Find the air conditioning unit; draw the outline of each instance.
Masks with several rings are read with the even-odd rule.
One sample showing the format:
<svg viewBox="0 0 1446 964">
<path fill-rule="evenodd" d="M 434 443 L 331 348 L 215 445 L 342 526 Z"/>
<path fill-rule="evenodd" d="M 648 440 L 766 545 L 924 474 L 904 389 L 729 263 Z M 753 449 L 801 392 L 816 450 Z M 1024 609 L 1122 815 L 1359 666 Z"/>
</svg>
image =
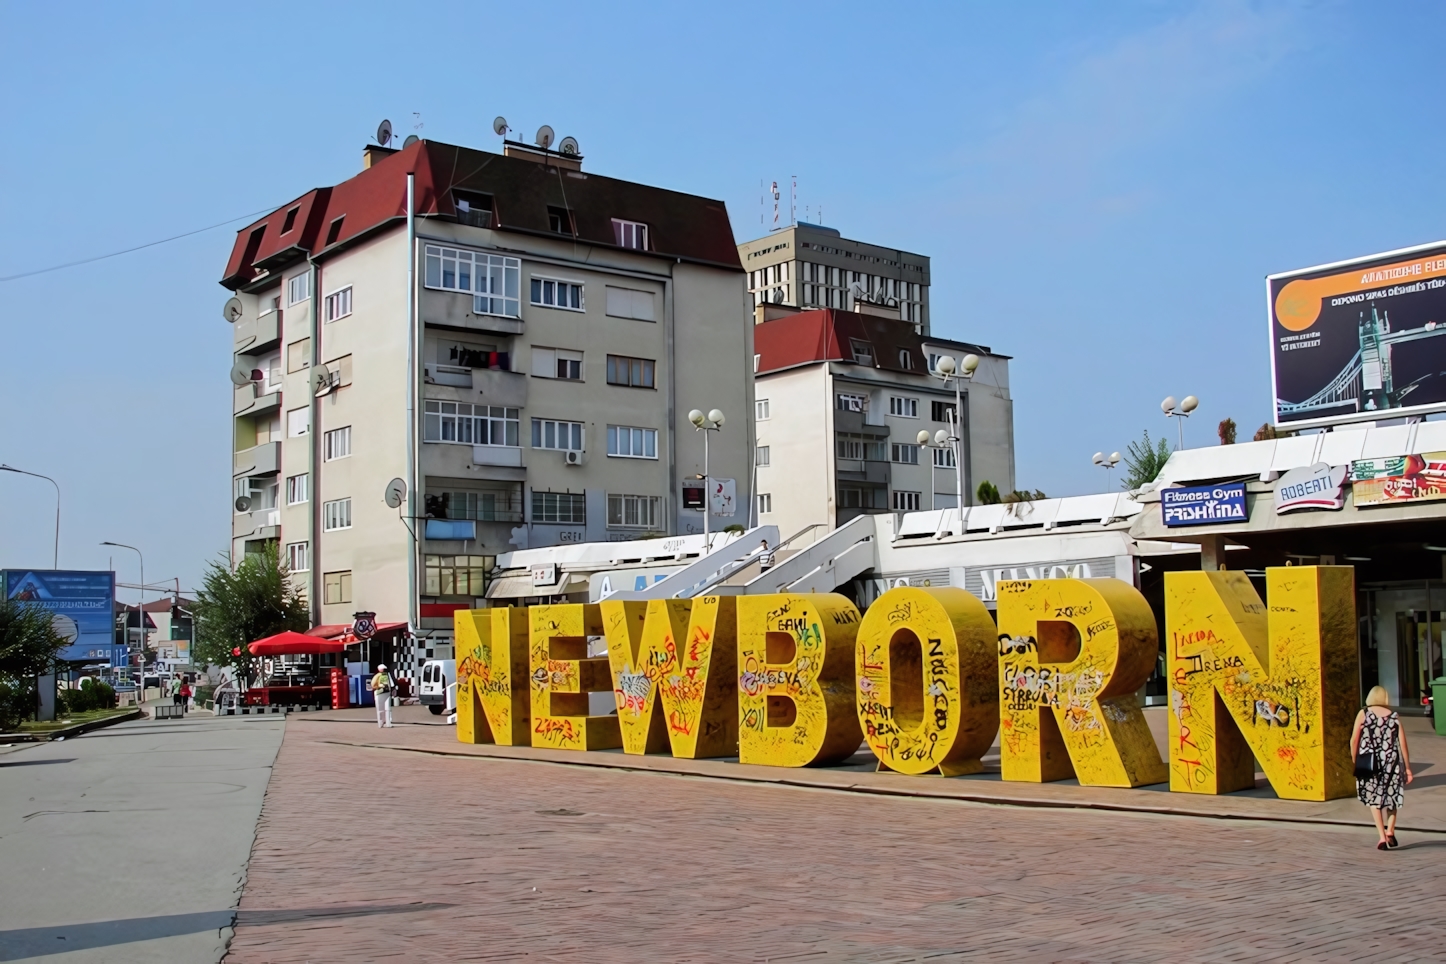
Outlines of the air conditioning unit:
<svg viewBox="0 0 1446 964">
<path fill-rule="evenodd" d="M 566 465 L 573 466 L 581 466 L 583 463 L 583 452 L 578 450 L 566 450 L 564 453 L 564 460 Z"/>
</svg>

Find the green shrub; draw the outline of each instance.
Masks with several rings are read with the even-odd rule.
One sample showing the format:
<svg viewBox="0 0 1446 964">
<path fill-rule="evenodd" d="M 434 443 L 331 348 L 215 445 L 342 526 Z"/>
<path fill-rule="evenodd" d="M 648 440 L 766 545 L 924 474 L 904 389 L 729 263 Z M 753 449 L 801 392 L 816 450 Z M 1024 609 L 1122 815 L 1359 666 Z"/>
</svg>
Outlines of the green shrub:
<svg viewBox="0 0 1446 964">
<path fill-rule="evenodd" d="M 35 701 L 34 692 L 27 682 L 0 679 L 0 730 L 12 730 L 18 727 L 21 722 L 31 717 L 35 710 Z"/>
<path fill-rule="evenodd" d="M 68 713 L 77 713 L 95 710 L 113 709 L 117 704 L 117 698 L 113 687 L 101 681 L 87 678 L 82 680 L 79 687 L 61 691 L 65 709 Z"/>
</svg>

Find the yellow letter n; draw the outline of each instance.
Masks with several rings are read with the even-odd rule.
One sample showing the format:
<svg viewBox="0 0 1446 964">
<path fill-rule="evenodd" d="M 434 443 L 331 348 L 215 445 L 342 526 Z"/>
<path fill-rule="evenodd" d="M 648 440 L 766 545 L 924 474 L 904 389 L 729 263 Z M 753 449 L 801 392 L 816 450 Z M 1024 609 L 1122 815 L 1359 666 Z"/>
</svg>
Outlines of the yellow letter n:
<svg viewBox="0 0 1446 964">
<path fill-rule="evenodd" d="M 496 608 L 483 610 L 457 611 L 454 615 L 457 661 L 457 735 L 460 742 L 524 746 L 530 744 L 530 721 L 528 683 L 528 633 L 527 610 L 519 608 Z"/>
</svg>

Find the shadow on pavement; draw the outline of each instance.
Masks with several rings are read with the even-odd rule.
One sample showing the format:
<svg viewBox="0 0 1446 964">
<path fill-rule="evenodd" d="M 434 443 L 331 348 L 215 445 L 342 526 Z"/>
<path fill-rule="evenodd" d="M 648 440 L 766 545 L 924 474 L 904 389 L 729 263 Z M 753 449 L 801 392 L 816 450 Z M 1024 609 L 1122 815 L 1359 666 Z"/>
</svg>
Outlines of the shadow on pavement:
<svg viewBox="0 0 1446 964">
<path fill-rule="evenodd" d="M 52 759 L 21 760 L 10 762 L 0 762 L 0 767 L 9 767 L 30 766 L 56 764 L 74 762 L 74 758 L 58 758 Z"/>
<path fill-rule="evenodd" d="M 219 930 L 238 924 L 261 925 L 424 911 L 451 908 L 453 903 L 418 903 L 391 905 L 349 905 L 291 910 L 225 910 L 0 931 L 0 962 Z"/>
</svg>

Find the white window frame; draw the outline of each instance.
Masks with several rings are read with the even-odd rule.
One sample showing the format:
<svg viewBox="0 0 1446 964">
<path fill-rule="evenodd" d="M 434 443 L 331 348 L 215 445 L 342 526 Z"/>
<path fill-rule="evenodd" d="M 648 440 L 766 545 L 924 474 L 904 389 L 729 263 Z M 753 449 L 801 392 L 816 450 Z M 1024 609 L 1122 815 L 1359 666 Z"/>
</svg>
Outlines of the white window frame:
<svg viewBox="0 0 1446 964">
<path fill-rule="evenodd" d="M 293 573 L 305 572 L 309 571 L 309 542 L 287 543 L 287 550 L 288 570 Z"/>
<path fill-rule="evenodd" d="M 607 528 L 620 528 L 659 529 L 662 514 L 660 497 L 654 496 L 609 493 L 607 497 Z M 628 521 L 631 515 L 632 521 Z"/>
<path fill-rule="evenodd" d="M 565 279 L 540 275 L 532 275 L 530 281 L 530 305 L 577 312 L 585 312 L 584 283 Z M 566 295 L 566 303 L 559 302 L 558 297 L 560 292 Z M 576 297 L 576 305 L 572 304 L 574 293 Z"/>
<path fill-rule="evenodd" d="M 351 498 L 347 498 L 323 502 L 323 531 L 329 532 L 350 529 L 352 525 Z"/>
<path fill-rule="evenodd" d="M 657 429 L 633 426 L 607 425 L 607 455 L 611 458 L 657 459 Z M 650 447 L 653 454 L 647 454 Z"/>
<path fill-rule="evenodd" d="M 769 420 L 771 416 L 770 409 L 770 400 L 767 398 L 755 399 L 755 421 L 760 421 Z"/>
<path fill-rule="evenodd" d="M 922 502 L 921 492 L 896 490 L 892 494 L 892 506 L 895 511 L 907 512 L 920 511 Z"/>
<path fill-rule="evenodd" d="M 765 514 L 771 514 L 772 510 L 772 498 L 771 493 L 760 493 L 757 495 L 758 503 L 758 511 L 760 515 Z"/>
<path fill-rule="evenodd" d="M 302 437 L 310 434 L 311 422 L 311 410 L 309 405 L 289 410 L 287 414 L 287 437 Z"/>
<path fill-rule="evenodd" d="M 431 399 L 424 401 L 424 443 L 476 445 L 516 448 L 520 446 L 520 410 L 516 408 Z M 451 437 L 446 438 L 450 426 Z"/>
<path fill-rule="evenodd" d="M 867 410 L 868 396 L 844 392 L 836 392 L 836 410 L 862 413 Z"/>
<path fill-rule="evenodd" d="M 767 445 L 761 445 L 755 447 L 755 465 L 761 467 L 767 467 L 771 465 L 771 446 Z"/>
<path fill-rule="evenodd" d="M 327 295 L 324 300 L 324 321 L 328 323 L 348 316 L 352 314 L 352 303 L 353 287 L 349 285 Z"/>
<path fill-rule="evenodd" d="M 656 321 L 656 292 L 612 285 L 606 285 L 604 313 L 610 317 L 625 318 L 652 323 Z"/>
<path fill-rule="evenodd" d="M 953 447 L 932 447 L 933 454 L 934 466 L 938 468 L 955 468 L 955 455 Z"/>
<path fill-rule="evenodd" d="M 919 464 L 919 445 L 911 443 L 891 443 L 890 461 L 897 464 L 904 464 L 915 465 Z"/>
<path fill-rule="evenodd" d="M 309 503 L 309 473 L 303 473 L 288 477 L 286 481 L 286 497 L 287 505 L 295 505 Z"/>
<path fill-rule="evenodd" d="M 917 397 L 899 396 L 890 396 L 890 415 L 909 418 L 918 418 L 918 401 Z"/>
<path fill-rule="evenodd" d="M 287 307 L 292 307 L 307 301 L 311 295 L 311 281 L 310 272 L 303 272 L 292 276 L 286 279 L 287 299 Z"/>
<path fill-rule="evenodd" d="M 351 426 L 344 426 L 324 432 L 324 461 L 332 461 L 348 457 L 352 454 L 351 437 Z"/>
<path fill-rule="evenodd" d="M 532 522 L 553 525 L 586 525 L 586 506 L 585 493 L 557 492 L 533 489 L 531 493 Z M 545 506 L 549 496 L 553 497 L 555 510 L 561 499 L 565 498 L 570 507 L 581 507 L 581 513 L 569 512 L 569 518 L 564 519 L 558 511 L 550 513 L 556 518 L 548 518 Z M 544 511 L 538 512 L 540 502 Z"/>
<path fill-rule="evenodd" d="M 516 318 L 520 318 L 521 264 L 519 259 L 489 254 L 464 248 L 429 244 L 424 246 L 423 286 L 431 289 L 474 294 L 474 313 Z M 447 284 L 446 267 L 451 264 L 452 284 Z"/>
<path fill-rule="evenodd" d="M 648 243 L 648 224 L 616 218 L 612 218 L 615 242 L 619 247 L 636 250 L 649 250 Z"/>
<path fill-rule="evenodd" d="M 532 346 L 532 376 L 559 380 L 576 381 L 584 381 L 584 353 L 576 350 Z"/>
<path fill-rule="evenodd" d="M 532 417 L 531 421 L 532 447 L 536 449 L 564 451 L 583 451 L 585 446 L 585 424 L 580 422 Z M 554 444 L 546 444 L 550 435 Z M 561 444 L 565 437 L 566 444 Z"/>
</svg>

